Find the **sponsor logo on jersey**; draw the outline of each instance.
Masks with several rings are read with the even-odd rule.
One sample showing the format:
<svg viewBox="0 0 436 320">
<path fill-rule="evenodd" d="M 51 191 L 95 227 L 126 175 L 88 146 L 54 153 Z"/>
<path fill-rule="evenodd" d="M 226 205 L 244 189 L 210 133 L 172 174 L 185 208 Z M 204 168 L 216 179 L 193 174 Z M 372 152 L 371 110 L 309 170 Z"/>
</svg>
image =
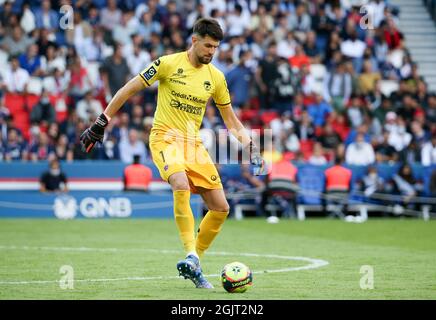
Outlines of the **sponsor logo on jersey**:
<svg viewBox="0 0 436 320">
<path fill-rule="evenodd" d="M 204 87 L 206 91 L 209 91 L 211 89 L 211 85 L 210 81 L 204 81 Z"/>
<path fill-rule="evenodd" d="M 186 85 L 186 82 L 181 81 L 176 79 L 170 78 L 170 80 L 169 78 L 170 82 L 179 84 L 184 85 Z"/>
<path fill-rule="evenodd" d="M 172 99 L 170 103 L 170 106 L 174 108 L 178 109 L 182 111 L 196 115 L 201 115 L 202 113 L 202 107 L 198 107 L 194 106 L 184 103 L 180 102 L 176 100 Z"/>
<path fill-rule="evenodd" d="M 157 66 L 159 66 L 161 62 L 160 63 L 160 59 L 158 59 L 154 61 L 154 64 Z"/>
<path fill-rule="evenodd" d="M 173 96 L 194 102 L 200 104 L 206 104 L 207 101 L 198 97 L 194 96 L 190 94 L 188 94 L 177 92 L 173 90 L 171 93 Z"/>
<path fill-rule="evenodd" d="M 182 73 L 184 72 L 183 68 L 179 68 L 178 67 L 177 72 L 173 73 L 170 77 L 170 79 L 177 79 L 186 78 L 187 76 L 187 75 Z"/>
<path fill-rule="evenodd" d="M 157 72 L 155 68 L 153 67 L 155 66 L 152 66 L 147 69 L 147 70 L 142 73 L 142 75 L 146 80 L 150 80 L 154 77 Z"/>
</svg>

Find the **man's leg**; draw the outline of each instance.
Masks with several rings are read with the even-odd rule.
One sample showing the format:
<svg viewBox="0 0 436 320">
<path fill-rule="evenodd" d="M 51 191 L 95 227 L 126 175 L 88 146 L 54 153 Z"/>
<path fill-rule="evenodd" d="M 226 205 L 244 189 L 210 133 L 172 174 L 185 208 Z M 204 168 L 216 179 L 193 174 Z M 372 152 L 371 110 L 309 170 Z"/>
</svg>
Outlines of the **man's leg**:
<svg viewBox="0 0 436 320">
<path fill-rule="evenodd" d="M 196 250 L 200 258 L 207 249 L 208 249 L 218 233 L 220 232 L 221 228 L 229 213 L 229 206 L 224 193 L 223 189 L 203 189 L 201 193 L 200 193 L 209 210 L 201 222 L 198 231 L 196 242 Z"/>
<path fill-rule="evenodd" d="M 214 287 L 203 276 L 198 255 L 195 248 L 195 220 L 190 205 L 190 191 L 188 179 L 185 172 L 178 172 L 171 175 L 168 180 L 173 190 L 174 200 L 174 214 L 180 237 L 183 243 L 186 254 L 186 258 L 177 263 L 177 268 L 179 272 L 179 275 L 191 280 L 197 288 L 205 288 L 210 289 Z"/>
<path fill-rule="evenodd" d="M 174 208 L 174 215 L 179 234 L 184 247 L 184 249 L 187 255 L 194 253 L 196 256 L 195 249 L 195 223 L 194 218 L 190 204 L 190 189 L 188 179 L 185 172 L 176 172 L 170 176 L 168 180 L 173 190 Z"/>
</svg>

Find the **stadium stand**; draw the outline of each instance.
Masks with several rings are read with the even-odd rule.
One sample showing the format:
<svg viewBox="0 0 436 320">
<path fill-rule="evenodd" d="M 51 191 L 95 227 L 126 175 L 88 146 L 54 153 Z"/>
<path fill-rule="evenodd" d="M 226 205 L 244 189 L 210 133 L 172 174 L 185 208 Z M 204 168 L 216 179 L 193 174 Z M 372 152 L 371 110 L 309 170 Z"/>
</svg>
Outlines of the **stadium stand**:
<svg viewBox="0 0 436 320">
<path fill-rule="evenodd" d="M 238 101 L 236 112 L 247 128 L 258 129 L 263 139 L 264 129 L 272 129 L 275 152 L 299 164 L 298 181 L 301 189 L 316 193 L 299 195 L 299 217 L 310 209 L 319 208 L 324 185 L 322 172 L 327 167 L 307 165 L 317 141 L 321 143 L 323 156 L 332 164 L 335 156 L 343 156 L 360 132 L 376 154 L 374 163 L 387 186 L 393 184 L 392 178 L 402 164 L 411 163 L 415 177 L 424 186 L 415 196 L 429 197 L 429 178 L 436 163 L 436 131 L 436 94 L 431 71 L 423 69 L 426 63 L 415 49 L 417 44 L 424 42 L 408 28 L 414 9 L 405 2 L 382 1 L 296 0 L 287 1 L 217 0 L 212 2 L 204 0 L 148 0 L 116 1 L 115 12 L 108 12 L 106 1 L 89 0 L 71 3 L 73 10 L 81 15 L 82 20 L 75 29 L 65 29 L 58 23 L 62 17 L 60 7 L 65 1 L 3 1 L 0 7 L 0 160 L 2 190 L 32 189 L 43 165 L 32 160 L 32 154 L 41 149 L 41 136 L 47 135 L 49 140 L 36 159 L 44 161 L 57 157 L 64 162 L 73 188 L 84 189 L 118 188 L 121 182 L 120 144 L 127 139 L 130 127 L 139 131 L 140 142 L 147 148 L 156 99 L 156 87 L 148 88 L 130 100 L 113 120 L 102 145 L 87 156 L 80 152 L 79 135 L 95 118 L 82 119 L 77 116 L 77 104 L 89 91 L 104 107 L 119 86 L 138 72 L 134 66 L 147 64 L 162 55 L 186 49 L 189 45 L 192 25 L 196 18 L 214 16 L 228 34 L 222 42 L 213 62 L 228 78 L 243 74 L 248 77 L 248 88 L 243 93 L 234 81 L 229 81 L 229 90 Z M 50 106 L 55 109 L 56 120 L 54 125 L 44 119 L 35 123 L 30 120 L 32 109 L 39 103 L 42 90 L 49 92 Z M 366 167 L 352 167 L 353 177 L 350 208 L 365 214 L 358 205 L 369 200 L 355 187 L 368 171 Z M 202 130 L 211 129 L 217 138 L 223 125 L 212 103 L 206 112 Z M 114 167 L 101 176 L 80 163 L 86 160 L 97 161 L 98 167 Z M 238 160 L 219 153 L 228 147 L 216 140 L 216 157 L 225 163 Z M 223 165 L 221 175 L 239 177 L 240 166 Z M 121 46 L 122 59 L 118 70 L 111 63 L 117 45 Z M 362 6 L 371 11 L 372 27 L 361 23 L 365 15 Z M 434 18 L 434 1 L 425 1 L 417 6 L 423 10 L 425 4 Z M 27 56 L 31 44 L 36 44 L 38 51 L 33 59 Z M 15 70 L 12 65 L 12 58 L 28 62 Z M 322 97 L 323 113 L 315 102 L 317 94 Z M 160 188 L 159 175 L 154 170 L 154 186 Z M 29 3 L 31 10 L 22 15 L 24 3 Z M 150 152 L 146 152 L 146 163 L 151 165 Z M 238 149 L 231 138 L 224 142 Z M 432 210 L 422 202 L 419 210 Z M 11 180 L 28 183 L 10 185 Z M 373 204 L 373 210 L 381 210 L 380 206 Z M 81 174 L 74 176 L 76 165 Z M 14 80 L 19 75 L 25 83 Z M 237 19 L 241 27 L 231 23 Z M 350 46 L 361 49 L 349 51 Z M 408 17 L 402 16 L 403 7 Z"/>
</svg>

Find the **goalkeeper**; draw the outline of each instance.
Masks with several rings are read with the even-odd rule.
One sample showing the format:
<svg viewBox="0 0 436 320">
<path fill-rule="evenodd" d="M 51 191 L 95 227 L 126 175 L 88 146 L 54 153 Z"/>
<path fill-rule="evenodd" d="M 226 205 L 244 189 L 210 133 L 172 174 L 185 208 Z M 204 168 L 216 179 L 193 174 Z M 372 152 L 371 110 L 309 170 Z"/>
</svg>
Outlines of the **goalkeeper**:
<svg viewBox="0 0 436 320">
<path fill-rule="evenodd" d="M 220 25 L 214 19 L 199 19 L 193 27 L 192 46 L 186 51 L 160 57 L 127 83 L 117 92 L 104 111 L 90 128 L 86 129 L 81 136 L 82 149 L 86 152 L 90 152 L 97 142 L 102 142 L 105 128 L 116 113 L 129 98 L 159 80 L 157 104 L 150 136 L 150 148 L 153 160 L 159 171 L 162 178 L 170 184 L 173 192 L 175 221 L 187 256 L 176 264 L 179 274 L 185 278 L 192 280 L 197 288 L 214 288 L 203 275 L 200 265 L 200 259 L 218 234 L 229 212 L 229 208 L 217 170 L 199 136 L 199 129 L 202 122 L 208 99 L 212 97 L 229 131 L 241 142 L 253 165 L 261 172 L 263 168 L 263 160 L 260 155 L 258 147 L 254 144 L 233 110 L 228 89 L 223 73 L 210 63 L 216 50 L 224 36 Z M 209 210 L 200 223 L 196 238 L 194 218 L 190 205 L 190 192 L 200 194 Z"/>
</svg>

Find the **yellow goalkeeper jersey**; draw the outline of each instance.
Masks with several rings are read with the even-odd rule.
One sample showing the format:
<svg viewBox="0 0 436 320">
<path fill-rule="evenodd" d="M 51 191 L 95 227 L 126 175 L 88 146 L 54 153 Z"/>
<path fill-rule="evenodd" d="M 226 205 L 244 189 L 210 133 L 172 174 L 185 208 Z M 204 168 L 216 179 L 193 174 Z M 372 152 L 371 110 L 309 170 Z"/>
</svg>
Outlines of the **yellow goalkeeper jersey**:
<svg viewBox="0 0 436 320">
<path fill-rule="evenodd" d="M 139 75 L 146 86 L 151 86 L 155 81 L 159 81 L 158 89 L 157 106 L 154 117 L 152 130 L 162 132 L 171 136 L 182 136 L 186 139 L 200 141 L 199 131 L 203 118 L 208 100 L 212 97 L 218 108 L 224 108 L 228 107 L 231 101 L 225 78 L 222 72 L 217 69 L 212 63 L 202 65 L 197 68 L 193 66 L 189 60 L 187 50 L 179 53 L 163 56 L 153 62 L 142 71 Z"/>
</svg>

